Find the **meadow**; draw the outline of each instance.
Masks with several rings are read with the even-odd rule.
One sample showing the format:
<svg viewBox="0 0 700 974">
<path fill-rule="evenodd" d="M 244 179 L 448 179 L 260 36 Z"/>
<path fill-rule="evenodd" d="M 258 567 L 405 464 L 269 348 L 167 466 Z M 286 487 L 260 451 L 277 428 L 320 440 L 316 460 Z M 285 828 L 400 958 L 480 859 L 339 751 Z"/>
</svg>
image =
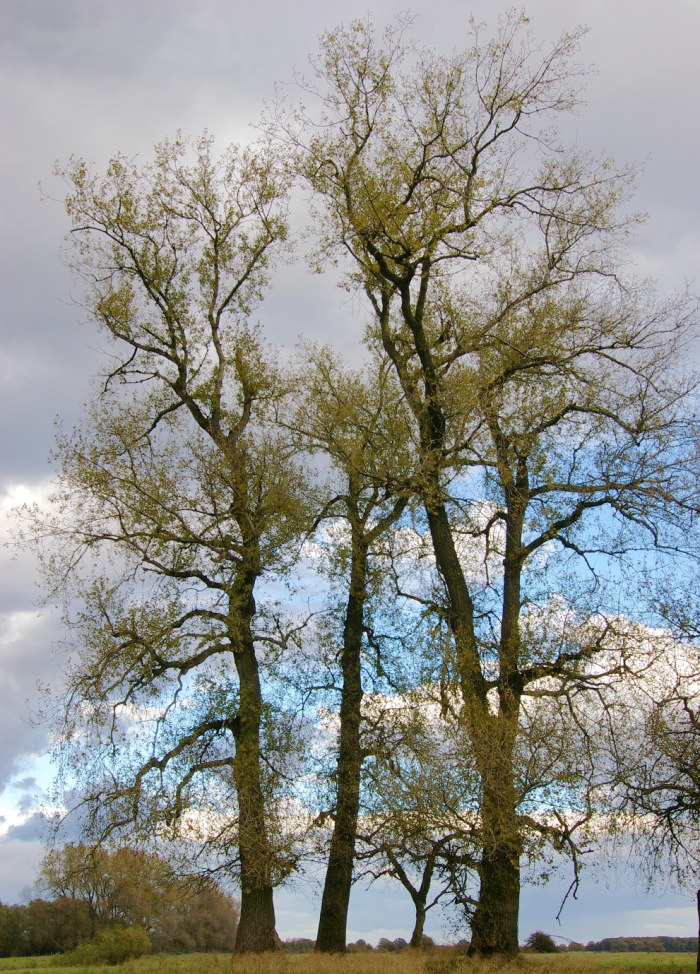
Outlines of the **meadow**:
<svg viewBox="0 0 700 974">
<path fill-rule="evenodd" d="M 688 953 L 601 953 L 523 954 L 509 963 L 498 961 L 476 961 L 444 952 L 420 954 L 351 954 L 343 956 L 331 956 L 270 954 L 239 956 L 219 954 L 153 955 L 107 969 L 124 974 L 497 974 L 616 974 L 648 974 L 654 970 L 668 974 L 694 974 L 696 967 L 695 955 Z M 0 971 L 10 971 L 14 974 L 46 970 L 60 971 L 64 974 L 89 974 L 100 971 L 104 974 L 105 966 L 56 967 L 55 957 L 34 957 L 30 958 L 0 958 Z"/>
</svg>

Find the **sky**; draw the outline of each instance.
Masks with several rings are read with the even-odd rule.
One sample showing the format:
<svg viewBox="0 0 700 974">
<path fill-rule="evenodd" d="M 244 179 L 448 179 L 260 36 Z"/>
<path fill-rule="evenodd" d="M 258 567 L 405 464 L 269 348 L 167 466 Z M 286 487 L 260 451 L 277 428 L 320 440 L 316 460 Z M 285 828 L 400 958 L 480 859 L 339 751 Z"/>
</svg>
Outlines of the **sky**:
<svg viewBox="0 0 700 974">
<path fill-rule="evenodd" d="M 195 136 L 207 128 L 221 145 L 249 140 L 264 102 L 273 97 L 276 83 L 289 83 L 325 30 L 369 13 L 380 28 L 408 6 L 413 14 L 415 39 L 448 54 L 467 39 L 468 12 L 491 25 L 509 5 L 485 0 L 377 0 L 303 0 L 298 4 L 267 0 L 1 0 L 0 5 L 0 107 L 4 143 L 0 161 L 0 290 L 0 531 L 8 538 L 15 504 L 48 496 L 52 471 L 50 456 L 57 420 L 69 429 L 79 416 L 100 363 L 99 341 L 73 299 L 71 278 L 59 255 L 67 224 L 52 166 L 74 154 L 102 166 L 116 151 L 148 158 L 152 145 L 179 130 Z M 533 0 L 523 6 L 535 35 L 546 41 L 581 24 L 589 28 L 579 59 L 594 70 L 586 77 L 585 104 L 565 125 L 565 139 L 640 167 L 635 207 L 649 217 L 630 246 L 638 273 L 655 277 L 664 291 L 697 279 L 700 262 L 700 196 L 697 192 L 700 7 L 698 0 L 573 0 Z M 36 719 L 42 702 L 36 686 L 55 682 L 60 672 L 61 621 L 52 608 L 39 608 L 35 566 L 27 552 L 0 551 L 0 901 L 13 903 L 31 895 L 40 848 L 38 815 L 50 776 L 48 727 Z M 562 893 L 556 884 L 524 891 L 521 933 L 540 929 L 581 941 L 616 935 L 668 934 L 688 936 L 695 930 L 693 898 L 662 888 L 646 896 L 624 869 L 591 871 L 578 901 L 566 907 L 560 927 L 554 920 Z M 362 333 L 362 312 L 328 277 L 311 276 L 300 262 L 280 270 L 259 315 L 270 339 L 292 346 L 301 334 L 350 349 Z M 365 891 L 360 885 L 353 893 L 349 936 L 370 939 L 410 935 L 411 905 L 400 888 Z M 312 883 L 277 894 L 278 929 L 282 936 L 314 936 L 318 903 Z M 454 932 L 437 917 L 426 930 L 440 940 Z"/>
</svg>

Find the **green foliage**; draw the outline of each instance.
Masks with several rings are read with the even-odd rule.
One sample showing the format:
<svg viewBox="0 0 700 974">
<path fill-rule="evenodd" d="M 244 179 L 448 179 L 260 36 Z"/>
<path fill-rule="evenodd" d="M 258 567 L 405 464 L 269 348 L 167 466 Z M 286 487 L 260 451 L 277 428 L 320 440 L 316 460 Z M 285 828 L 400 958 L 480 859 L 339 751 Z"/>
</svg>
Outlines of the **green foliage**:
<svg viewBox="0 0 700 974">
<path fill-rule="evenodd" d="M 356 941 L 348 944 L 347 949 L 348 953 L 365 953 L 373 951 L 373 946 L 361 938 Z"/>
<path fill-rule="evenodd" d="M 8 906 L 0 904 L 0 957 L 42 955 L 71 950 L 93 933 L 87 902 L 73 900 L 61 895 L 56 900 L 33 899 L 29 904 Z"/>
<path fill-rule="evenodd" d="M 239 905 L 210 879 L 188 884 L 170 864 L 157 855 L 128 847 L 112 849 L 76 844 L 53 849 L 47 854 L 42 865 L 41 876 L 46 889 L 58 897 L 55 902 L 34 901 L 28 908 L 32 950 L 25 949 L 22 938 L 15 934 L 14 949 L 5 953 L 45 953 L 70 950 L 106 928 L 142 927 L 147 930 L 155 950 L 161 952 L 216 951 L 234 949 L 239 915 Z M 2 910 L 23 910 L 15 907 Z"/>
<path fill-rule="evenodd" d="M 95 938 L 79 946 L 72 952 L 61 957 L 57 962 L 58 966 L 105 964 L 112 965 L 121 964 L 128 960 L 138 958 L 151 951 L 151 943 L 147 932 L 142 926 L 132 927 L 113 927 L 103 931 Z"/>
<path fill-rule="evenodd" d="M 698 949 L 698 937 L 675 937 L 662 935 L 653 937 L 649 936 L 606 938 L 596 942 L 590 942 L 586 945 L 585 950 L 595 952 L 625 953 L 630 952 L 682 952 L 695 953 Z"/>
<path fill-rule="evenodd" d="M 576 33 L 539 47 L 512 11 L 494 37 L 448 59 L 406 43 L 403 19 L 378 43 L 369 19 L 324 35 L 307 93 L 320 103 L 277 115 L 275 136 L 285 152 L 231 150 L 216 158 L 210 137 L 161 143 L 150 165 L 115 156 L 102 177 L 79 159 L 62 168 L 73 248 L 69 259 L 85 283 L 84 302 L 110 343 L 109 375 L 81 428 L 59 441 L 60 477 L 54 521 L 39 512 L 36 536 L 50 586 L 63 585 L 75 652 L 57 736 L 67 778 L 79 786 L 94 835 L 133 828 L 142 835 L 193 841 L 239 878 L 243 899 L 237 949 L 260 952 L 276 948 L 272 891 L 296 866 L 312 805 L 344 835 L 345 886 L 351 881 L 361 761 L 376 779 L 374 851 L 386 849 L 383 871 L 399 877 L 422 865 L 424 911 L 438 853 L 453 902 L 463 910 L 478 954 L 517 953 L 521 862 L 543 875 L 549 858 L 568 857 L 577 869 L 600 810 L 611 811 L 607 757 L 623 754 L 608 717 L 623 709 L 634 674 L 646 679 L 653 651 L 619 585 L 620 577 L 683 547 L 698 508 L 696 385 L 682 370 L 693 337 L 696 303 L 682 296 L 663 303 L 645 286 L 623 279 L 620 248 L 634 223 L 623 206 L 633 177 L 605 160 L 561 148 L 549 125 L 576 103 Z M 324 349 L 307 356 L 305 381 L 280 369 L 250 321 L 286 235 L 290 163 L 315 195 L 318 263 L 347 260 L 346 285 L 368 300 L 372 371 L 352 373 Z M 81 876 L 59 892 L 87 902 L 100 935 L 79 956 L 116 958 L 132 923 L 186 951 L 205 942 L 181 887 L 167 875 L 134 884 L 146 861 L 126 854 L 120 879 L 79 892 Z M 462 742 L 453 767 L 444 750 L 407 725 L 400 747 L 361 740 L 369 680 L 394 703 L 407 686 L 392 680 L 389 644 L 414 675 L 414 700 L 426 683 Z M 310 768 L 294 748 L 297 705 L 325 707 L 343 676 L 337 770 L 326 777 L 331 799 L 293 790 Z M 303 537 L 326 559 L 329 620 L 312 631 L 260 596 L 279 583 L 304 584 L 297 560 Z M 679 734 L 663 719 L 654 738 L 677 758 Z M 308 643 L 324 671 L 320 680 L 300 676 Z M 320 527 L 328 516 L 346 523 L 324 546 Z M 405 953 L 406 940 L 384 938 L 379 953 Z M 551 951 L 552 939 L 538 930 L 532 948 Z"/>
<path fill-rule="evenodd" d="M 552 937 L 547 933 L 538 930 L 530 934 L 526 941 L 526 946 L 534 952 L 543 953 L 553 953 L 558 951 L 558 948 Z"/>
<path fill-rule="evenodd" d="M 408 950 L 409 946 L 408 942 L 403 937 L 397 937 L 393 941 L 386 938 L 381 938 L 378 943 L 376 949 L 381 952 L 398 953 Z"/>
</svg>

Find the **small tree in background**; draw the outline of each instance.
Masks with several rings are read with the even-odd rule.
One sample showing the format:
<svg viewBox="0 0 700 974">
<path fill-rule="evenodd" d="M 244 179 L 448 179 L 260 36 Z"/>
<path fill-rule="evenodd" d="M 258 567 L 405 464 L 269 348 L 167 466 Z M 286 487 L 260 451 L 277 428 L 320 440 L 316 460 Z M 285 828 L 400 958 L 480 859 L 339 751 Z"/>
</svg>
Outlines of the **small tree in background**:
<svg viewBox="0 0 700 974">
<path fill-rule="evenodd" d="M 538 930 L 530 934 L 525 942 L 527 947 L 534 952 L 541 953 L 553 953 L 558 951 L 557 945 L 549 934 Z"/>
</svg>

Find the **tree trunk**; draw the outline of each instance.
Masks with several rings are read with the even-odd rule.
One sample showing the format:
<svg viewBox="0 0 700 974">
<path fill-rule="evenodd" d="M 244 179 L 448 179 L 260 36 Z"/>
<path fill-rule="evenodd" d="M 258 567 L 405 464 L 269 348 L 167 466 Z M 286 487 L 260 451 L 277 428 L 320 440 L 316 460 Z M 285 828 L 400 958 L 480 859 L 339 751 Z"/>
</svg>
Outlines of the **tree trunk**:
<svg viewBox="0 0 700 974">
<path fill-rule="evenodd" d="M 361 656 L 366 588 L 367 548 L 358 540 L 354 538 L 351 560 L 350 584 L 346 612 L 341 659 L 342 680 L 337 781 L 336 813 L 325 880 L 315 949 L 320 952 L 337 953 L 346 951 L 347 918 L 352 881 L 359 807 L 360 779 L 362 760 L 360 744 L 361 708 L 363 694 L 361 676 Z"/>
<path fill-rule="evenodd" d="M 410 940 L 410 947 L 416 949 L 421 949 L 423 944 L 423 935 L 426 916 L 425 902 L 419 903 L 414 900 L 415 910 L 416 915 L 414 928 Z"/>
<path fill-rule="evenodd" d="M 240 916 L 237 932 L 235 949 L 236 953 L 258 953 L 280 949 L 280 941 L 275 929 L 275 917 L 272 886 L 268 885 L 260 889 L 242 890 Z"/>
<path fill-rule="evenodd" d="M 474 708 L 472 737 L 477 753 L 483 792 L 481 813 L 483 833 L 479 899 L 472 923 L 472 942 L 470 952 L 488 956 L 494 954 L 515 955 L 519 950 L 518 937 L 521 839 L 514 782 L 513 757 L 518 728 L 522 686 L 517 666 L 520 646 L 519 617 L 521 606 L 521 539 L 525 505 L 522 499 L 527 488 L 526 470 L 520 470 L 518 480 L 506 490 L 508 509 L 499 659 L 500 671 L 498 687 L 499 709 L 497 717 L 489 713 L 488 706 Z M 498 442 L 499 434 L 496 428 L 493 439 Z"/>
<path fill-rule="evenodd" d="M 263 708 L 258 665 L 252 632 L 255 604 L 252 593 L 253 582 L 249 580 L 244 600 L 239 606 L 238 629 L 233 645 L 240 690 L 239 714 L 235 732 L 236 750 L 234 769 L 239 809 L 239 842 L 241 893 L 241 908 L 236 940 L 236 952 L 261 952 L 279 949 L 280 942 L 276 933 L 271 870 L 273 856 L 268 837 L 260 770 L 260 731 Z"/>
<path fill-rule="evenodd" d="M 449 623 L 454 638 L 457 669 L 470 734 L 476 753 L 484 791 L 481 810 L 483 836 L 479 902 L 473 917 L 471 953 L 515 955 L 518 950 L 518 924 L 520 885 L 520 839 L 514 794 L 512 766 L 513 742 L 517 731 L 518 687 L 510 687 L 511 673 L 517 674 L 517 652 L 513 658 L 512 649 L 517 643 L 517 621 L 520 608 L 518 591 L 521 566 L 518 531 L 523 526 L 509 517 L 506 568 L 511 569 L 503 621 L 504 629 L 499 653 L 501 666 L 500 707 L 507 711 L 492 719 L 489 714 L 488 683 L 484 675 L 474 623 L 474 606 L 455 543 L 453 531 L 443 497 L 441 478 L 447 423 L 440 396 L 441 387 L 422 320 L 422 309 L 411 312 L 409 281 L 400 286 L 403 317 L 412 332 L 425 384 L 423 403 L 417 403 L 414 384 L 399 357 L 390 332 L 388 309 L 381 320 L 384 347 L 391 359 L 419 424 L 423 469 L 422 496 L 438 568 L 449 596 Z M 522 485 L 517 481 L 514 497 Z"/>
<path fill-rule="evenodd" d="M 480 872 L 480 886 L 479 901 L 472 922 L 472 939 L 469 953 L 487 956 L 498 954 L 515 955 L 518 951 L 518 924 L 520 885 L 520 873 L 519 862 L 513 858 L 508 848 L 498 847 L 489 850 L 484 849 Z"/>
<path fill-rule="evenodd" d="M 495 775 L 482 774 L 484 797 L 481 811 L 483 839 L 480 867 L 480 889 L 478 903 L 471 923 L 472 935 L 470 954 L 489 956 L 496 954 L 513 955 L 518 952 L 518 928 L 520 885 L 520 862 L 521 840 L 512 792 L 512 774 L 507 781 L 502 768 L 499 776 L 496 759 Z"/>
<path fill-rule="evenodd" d="M 515 955 L 518 950 L 518 926 L 520 883 L 520 838 L 513 783 L 512 757 L 517 725 L 518 698 L 509 685 L 501 690 L 501 712 L 497 717 L 490 714 L 487 683 L 483 675 L 474 633 L 473 606 L 457 554 L 447 514 L 442 504 L 431 504 L 429 495 L 425 502 L 436 559 L 450 596 L 450 619 L 455 637 L 460 685 L 465 707 L 465 718 L 476 754 L 483 787 L 481 814 L 483 834 L 479 901 L 472 922 L 472 941 L 470 953 L 488 956 L 494 954 Z"/>
<path fill-rule="evenodd" d="M 696 971 L 700 974 L 700 890 L 698 890 L 696 896 L 697 894 L 697 902 L 698 924 L 698 949 L 696 963 Z"/>
</svg>

